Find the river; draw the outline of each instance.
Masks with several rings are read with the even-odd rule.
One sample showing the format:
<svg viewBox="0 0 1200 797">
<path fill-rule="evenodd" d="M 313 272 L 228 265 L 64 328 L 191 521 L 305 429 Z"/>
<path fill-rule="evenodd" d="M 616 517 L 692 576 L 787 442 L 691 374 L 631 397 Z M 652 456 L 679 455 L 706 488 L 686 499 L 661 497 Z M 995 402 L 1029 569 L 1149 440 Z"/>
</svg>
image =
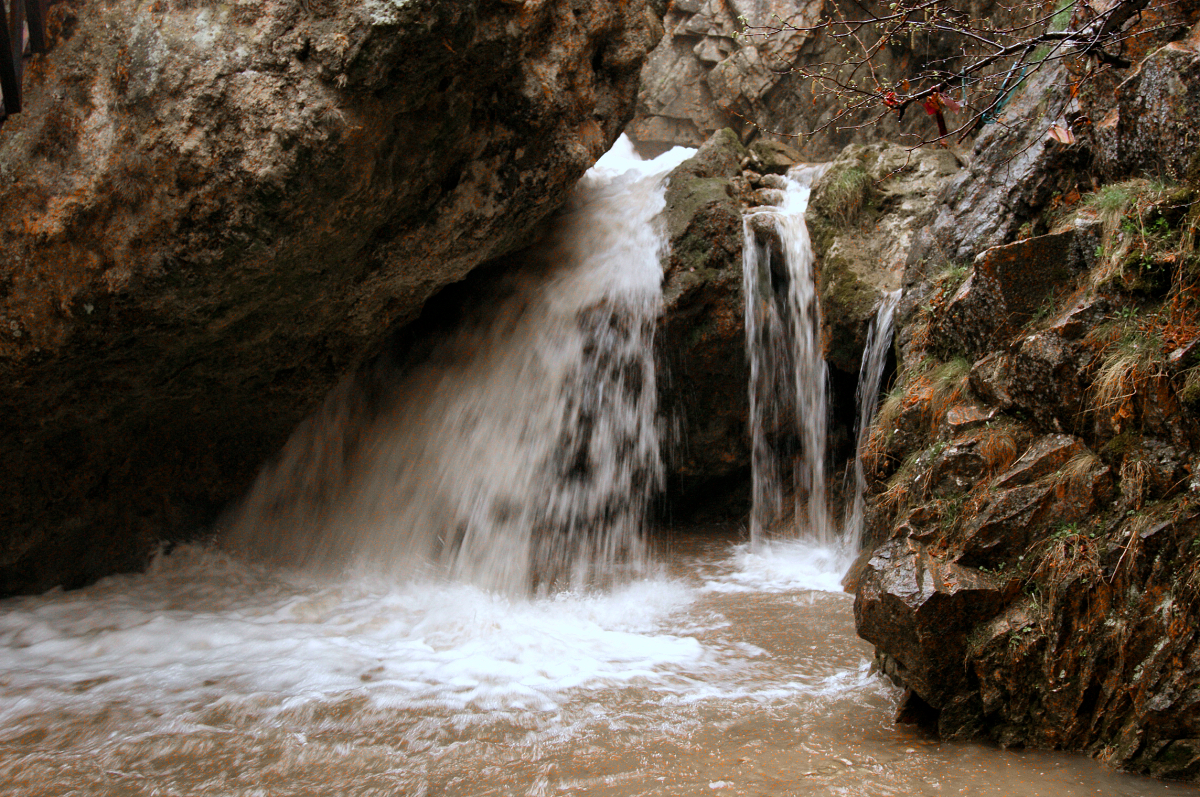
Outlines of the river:
<svg viewBox="0 0 1200 797">
<path fill-rule="evenodd" d="M 836 589 L 845 560 L 835 551 L 798 541 L 768 543 L 753 553 L 734 529 L 692 529 L 659 552 L 657 572 L 613 590 L 517 599 L 439 579 L 395 585 L 368 578 L 336 579 L 242 563 L 216 549 L 186 546 L 159 558 L 146 574 L 113 577 L 81 590 L 5 600 L 0 609 L 0 792 L 16 795 L 565 795 L 1045 795 L 1196 795 L 1199 790 L 1116 773 L 1080 755 L 1007 750 L 971 743 L 942 743 L 890 721 L 899 691 L 870 671 L 871 647 L 853 634 L 852 598 Z"/>
<path fill-rule="evenodd" d="M 425 360 L 373 377 L 383 396 L 348 381 L 302 428 L 207 543 L 160 552 L 146 573 L 110 577 L 83 589 L 0 601 L 0 792 L 27 797 L 74 795 L 462 795 L 1035 795 L 1196 795 L 1198 790 L 1118 774 L 1085 757 L 939 742 L 892 722 L 898 690 L 871 671 L 872 649 L 854 634 L 852 600 L 839 586 L 850 559 L 823 505 L 794 508 L 808 526 L 776 535 L 784 492 L 756 471 L 755 492 L 773 505 L 748 527 L 645 530 L 646 506 L 664 481 L 652 337 L 661 296 L 663 177 L 687 152 L 637 164 L 627 151 L 593 169 L 545 245 L 470 324 L 437 335 Z M 765 398 L 756 405 L 781 417 L 790 412 L 813 464 L 779 462 L 783 452 L 755 443 L 764 474 L 791 470 L 810 496 L 824 492 L 822 366 L 815 343 L 819 317 L 803 269 L 781 280 L 795 296 L 771 303 L 759 336 L 788 360 L 762 365 L 764 396 L 783 395 L 787 410 Z M 787 245 L 808 246 L 801 219 L 759 211 Z"/>
</svg>

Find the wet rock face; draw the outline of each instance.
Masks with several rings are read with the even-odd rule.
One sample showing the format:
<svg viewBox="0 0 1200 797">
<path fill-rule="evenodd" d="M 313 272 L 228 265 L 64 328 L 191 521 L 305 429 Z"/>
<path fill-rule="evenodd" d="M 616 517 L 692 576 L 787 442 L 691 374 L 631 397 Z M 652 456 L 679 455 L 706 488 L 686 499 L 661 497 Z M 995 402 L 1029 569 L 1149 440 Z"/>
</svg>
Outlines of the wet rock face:
<svg viewBox="0 0 1200 797">
<path fill-rule="evenodd" d="M 914 240 L 929 220 L 941 188 L 962 169 L 954 154 L 933 147 L 912 152 L 896 145 L 851 146 L 842 151 L 815 185 L 806 216 L 817 265 L 824 325 L 823 331 L 826 356 L 830 363 L 846 373 L 858 373 L 868 327 L 885 292 L 900 289 Z"/>
<path fill-rule="evenodd" d="M 1055 293 L 1094 263 L 1093 251 L 1099 239 L 1090 228 L 1079 229 L 1072 228 L 986 250 L 977 256 L 971 274 L 934 320 L 932 332 L 948 350 L 963 352 L 972 358 L 980 357 L 1052 304 Z"/>
<path fill-rule="evenodd" d="M 978 570 L 943 561 L 930 555 L 923 544 L 897 539 L 878 547 L 869 561 L 855 598 L 855 617 L 859 635 L 885 649 L 899 667 L 897 675 L 933 707 L 941 709 L 961 691 L 965 676 L 960 663 L 966 651 L 967 636 L 976 624 L 996 614 L 1006 602 L 1006 580 Z"/>
<path fill-rule="evenodd" d="M 749 369 L 746 353 L 742 257 L 743 240 L 742 215 L 751 187 L 742 175 L 741 163 L 750 156 L 730 130 L 716 133 L 694 156 L 671 173 L 668 183 L 666 217 L 671 252 L 664 266 L 664 307 L 655 341 L 660 354 L 660 407 L 669 424 L 668 480 L 667 493 L 682 512 L 730 489 L 731 484 L 744 476 L 750 460 L 748 389 Z"/>
<path fill-rule="evenodd" d="M 1151 173 L 1182 176 L 1191 168 L 1198 143 L 1195 126 L 1200 114 L 1200 31 L 1193 29 L 1190 36 L 1180 41 L 1168 43 L 1151 53 L 1116 89 L 1116 101 L 1098 121 L 1095 131 L 1095 142 L 1103 166 L 1113 174 Z"/>
<path fill-rule="evenodd" d="M 1012 102 L 1005 124 L 983 129 L 966 170 L 950 178 L 927 227 L 917 231 L 908 250 L 898 317 L 899 379 L 871 436 L 866 536 L 874 545 L 859 583 L 856 606 L 861 634 L 876 644 L 880 668 L 910 689 L 898 718 L 928 723 L 945 737 L 984 737 L 1001 744 L 1084 750 L 1117 766 L 1163 777 L 1200 780 L 1200 700 L 1200 542 L 1200 462 L 1192 452 L 1200 442 L 1193 364 L 1193 320 L 1167 312 L 1190 293 L 1125 272 L 1113 277 L 1115 223 L 1095 212 L 1102 199 L 1142 185 L 1137 179 L 1106 186 L 1091 182 L 1154 173 L 1177 181 L 1157 199 L 1145 193 L 1115 221 L 1136 230 L 1153 209 L 1193 196 L 1200 178 L 1183 129 L 1193 124 L 1194 34 L 1143 50 L 1146 60 L 1104 96 L 1081 97 L 1084 111 L 1101 121 L 1073 147 L 1044 142 L 1047 109 L 1079 112 L 1048 80 Z M 1167 218 L 1131 265 L 1169 260 L 1168 277 L 1190 281 L 1196 267 L 1180 225 Z M 950 573 L 991 582 L 985 593 L 958 590 Z M 945 645 L 933 643 L 937 628 L 945 628 Z"/>
<path fill-rule="evenodd" d="M 662 30 L 645 3 L 583 4 L 375 0 L 371 2 L 264 0 L 232 6 L 163 2 L 144 7 L 69 0 L 52 8 L 53 49 L 26 73 L 26 111 L 7 122 L 0 140 L 0 402 L 0 504 L 6 507 L 0 551 L 0 594 L 80 583 L 140 564 L 156 539 L 192 535 L 245 486 L 257 466 L 343 374 L 378 350 L 390 330 L 414 318 L 427 298 L 477 265 L 519 247 L 616 136 L 631 112 L 641 64 Z"/>
</svg>

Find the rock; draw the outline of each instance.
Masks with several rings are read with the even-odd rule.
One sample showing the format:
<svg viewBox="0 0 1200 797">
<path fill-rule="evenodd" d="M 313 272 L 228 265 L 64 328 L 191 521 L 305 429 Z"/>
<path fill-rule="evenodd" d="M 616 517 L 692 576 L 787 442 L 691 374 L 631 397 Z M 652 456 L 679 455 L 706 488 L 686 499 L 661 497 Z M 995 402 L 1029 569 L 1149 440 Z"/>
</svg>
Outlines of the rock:
<svg viewBox="0 0 1200 797">
<path fill-rule="evenodd" d="M 1086 448 L 1082 441 L 1069 435 L 1055 434 L 1046 436 L 1034 442 L 1012 467 L 995 479 L 994 486 L 1000 488 L 1007 488 L 1025 485 L 1058 471 L 1075 457 L 1084 453 Z"/>
<path fill-rule="evenodd" d="M 1122 453 L 1119 470 L 1121 493 L 1130 507 L 1141 508 L 1146 502 L 1169 497 L 1184 489 L 1187 479 L 1188 468 L 1186 451 L 1161 440 L 1144 436 Z"/>
<path fill-rule="evenodd" d="M 771 25 L 778 19 L 786 19 L 798 26 L 814 24 L 822 4 L 810 2 L 797 8 L 795 4 L 778 0 L 706 0 L 694 2 L 673 3 L 664 20 L 667 34 L 646 63 L 639 103 L 642 110 L 629 128 L 631 136 L 644 142 L 698 146 L 715 130 L 743 124 L 737 114 L 759 99 L 779 81 L 778 65 L 791 63 L 809 36 L 801 32 L 759 37 L 753 41 L 735 39 L 743 27 L 741 19 L 751 26 Z"/>
<path fill-rule="evenodd" d="M 753 162 L 762 172 L 774 174 L 783 174 L 802 161 L 802 157 L 796 149 L 786 143 L 765 139 L 758 139 L 749 146 Z"/>
<path fill-rule="evenodd" d="M 943 497 L 963 494 L 983 475 L 987 467 L 987 460 L 978 449 L 981 435 L 976 433 L 959 436 L 936 457 L 930 468 L 928 481 L 930 493 L 937 497 Z"/>
<path fill-rule="evenodd" d="M 1200 162 L 1177 146 L 1195 82 L 1194 33 L 1180 46 L 1153 50 L 1142 68 L 1160 71 L 1137 102 L 1106 75 L 1079 94 L 1085 111 L 1118 101 L 1135 110 L 1159 99 L 1177 106 L 1147 113 L 1145 126 L 1130 117 L 1090 135 L 1078 122 L 1079 145 L 1044 144 L 1048 113 L 1081 111 L 1046 75 L 1030 77 L 1027 91 L 1006 110 L 1007 124 L 983 128 L 966 171 L 951 177 L 930 224 L 917 227 L 904 262 L 904 295 L 897 313 L 900 401 L 887 404 L 887 429 L 873 430 L 864 537 L 876 547 L 857 576 L 856 618 L 881 667 L 906 692 L 899 718 L 917 720 L 946 738 L 986 738 L 1002 745 L 1084 750 L 1122 768 L 1163 776 L 1200 779 L 1196 740 L 1200 738 L 1200 564 L 1195 402 L 1193 324 L 1178 314 L 1187 290 L 1167 290 L 1165 278 L 1152 287 L 1077 278 L 1098 267 L 1096 249 L 1114 234 L 1112 211 L 1101 209 L 1108 193 L 1080 202 L 1097 177 L 1154 171 L 1193 181 Z M 948 567 L 984 575 L 997 590 L 958 605 L 938 597 Z M 973 361 L 966 391 L 950 394 L 932 386 L 961 354 Z M 1122 376 L 1120 402 L 1097 406 L 1100 369 Z M 1197 9 L 1153 8 L 1139 24 L 1172 36 L 1172 16 Z M 1163 255 L 1160 276 L 1192 274 L 1175 255 Z M 1186 187 L 1165 202 L 1176 213 L 1194 213 Z M 1117 131 L 1143 140 L 1117 156 Z M 1164 217 L 1159 234 L 1170 236 L 1179 216 Z M 957 283 L 973 261 L 975 274 Z"/>
<path fill-rule="evenodd" d="M 748 393 L 749 368 L 745 352 L 744 301 L 742 287 L 742 207 L 735 181 L 746 153 L 732 131 L 719 131 L 689 160 L 678 166 L 669 177 L 665 212 L 671 252 L 665 264 L 664 305 L 656 338 L 660 362 L 660 408 L 668 419 L 675 440 L 668 454 L 667 492 L 678 515 L 729 492 L 737 478 L 749 468 Z"/>
<path fill-rule="evenodd" d="M 985 408 L 975 405 L 957 405 L 947 409 L 946 423 L 952 433 L 961 433 L 974 429 L 996 417 L 998 411 L 994 408 Z"/>
<path fill-rule="evenodd" d="M 784 140 L 798 150 L 800 160 L 828 160 L 847 144 L 869 141 L 896 141 L 912 145 L 931 133 L 931 123 L 924 113 L 879 114 L 876 106 L 833 122 L 842 105 L 809 77 L 791 70 L 796 65 L 820 66 L 848 61 L 839 39 L 808 30 L 828 15 L 854 20 L 862 10 L 849 0 L 788 2 L 784 0 L 694 0 L 673 3 L 663 20 L 667 33 L 645 66 L 637 114 L 628 131 L 632 138 L 647 144 L 699 146 L 712 131 L 727 127 L 735 128 L 745 142 L 765 139 Z M 910 65 L 954 58 L 953 42 L 947 38 L 927 36 L 916 42 L 900 36 L 875 49 L 871 63 L 873 78 L 881 83 L 911 76 Z M 1007 13 L 1000 5 L 986 1 L 974 11 L 982 18 L 1000 19 Z M 842 74 L 846 78 L 856 67 L 847 63 Z M 859 29 L 865 43 L 871 32 Z"/>
<path fill-rule="evenodd" d="M 1188 342 L 1172 351 L 1168 356 L 1167 360 L 1169 364 L 1175 367 L 1185 367 L 1195 362 L 1198 353 L 1200 353 L 1200 336 L 1197 336 Z"/>
<path fill-rule="evenodd" d="M 1044 429 L 1063 430 L 1073 428 L 1083 410 L 1088 386 L 1083 372 L 1090 359 L 1053 331 L 1044 331 L 1022 338 L 1010 351 L 994 352 L 974 363 L 969 380 L 971 389 L 981 398 L 1004 410 L 1017 409 L 1032 416 Z"/>
<path fill-rule="evenodd" d="M 987 249 L 975 258 L 973 271 L 948 303 L 943 312 L 936 315 L 931 330 L 938 344 L 948 352 L 963 353 L 975 360 L 994 348 L 1000 340 L 1011 335 L 1052 302 L 1054 291 L 1070 284 L 1082 269 L 1072 268 L 1073 262 L 1083 265 L 1076 229 L 1071 229 Z"/>
<path fill-rule="evenodd" d="M 904 539 L 884 543 L 869 561 L 855 599 L 855 616 L 859 635 L 888 653 L 899 665 L 899 676 L 931 706 L 940 710 L 963 685 L 965 674 L 962 665 L 970 629 L 998 613 L 1007 602 L 1007 582 L 977 570 L 937 559 L 922 545 Z"/>
<path fill-rule="evenodd" d="M 946 544 L 948 554 L 955 560 L 971 566 L 994 566 L 1002 562 L 1013 562 L 1051 526 L 1076 523 L 1102 507 L 1112 498 L 1113 480 L 1110 469 L 1095 456 L 1081 461 L 1074 472 L 1062 472 L 1063 466 L 1072 459 L 1086 453 L 1086 449 L 1078 440 L 1061 435 L 1051 435 L 1036 442 L 1016 464 L 996 480 L 975 513 Z"/>
<path fill-rule="evenodd" d="M 1107 318 L 1112 310 L 1111 303 L 1103 297 L 1090 298 L 1082 297 L 1071 304 L 1051 320 L 1047 329 L 1067 340 L 1078 340 L 1089 330 L 1097 326 Z"/>
<path fill-rule="evenodd" d="M 1165 44 L 1139 63 L 1135 69 L 1115 90 L 1115 106 L 1097 122 L 1095 133 L 1104 167 L 1113 175 L 1141 173 L 1183 175 L 1187 173 L 1196 151 L 1195 126 L 1200 114 L 1200 31 L 1194 30 L 1189 38 Z"/>
<path fill-rule="evenodd" d="M 817 262 L 819 287 L 825 323 L 823 332 L 826 356 L 831 365 L 847 373 L 858 373 L 868 327 L 884 293 L 899 289 L 913 239 L 932 211 L 934 200 L 942 184 L 960 168 L 952 152 L 932 149 L 910 152 L 901 147 L 879 145 L 847 147 L 829 167 L 814 186 L 806 218 Z"/>
<path fill-rule="evenodd" d="M 1200 738 L 1175 739 L 1163 745 L 1150 761 L 1148 769 L 1151 776 L 1159 778 L 1177 780 L 1194 780 L 1200 777 Z"/>
<path fill-rule="evenodd" d="M 643 2 L 582 5 L 419 0 L 374 2 L 275 0 L 254 4 L 87 4 L 73 0 L 53 6 L 53 50 L 33 63 L 26 76 L 25 112 L 7 120 L 0 142 L 0 318 L 13 333 L 0 338 L 0 504 L 5 507 L 0 563 L 0 594 L 80 585 L 105 574 L 140 566 L 158 540 L 193 536 L 247 485 L 258 465 L 344 374 L 379 351 L 394 328 L 415 318 L 427 297 L 481 264 L 522 246 L 590 164 L 609 147 L 632 110 L 640 67 L 662 28 Z"/>
<path fill-rule="evenodd" d="M 1080 145 L 1066 146 L 1045 143 L 1046 132 L 1045 109 L 1048 104 L 1072 112 L 1072 102 L 1059 96 L 1067 76 L 1059 61 L 1030 75 L 1024 90 L 1015 95 L 997 123 L 985 126 L 975 141 L 969 168 L 948 184 L 924 248 L 917 256 L 948 262 L 970 262 L 979 252 L 1010 242 L 1023 225 L 1036 223 L 1042 209 L 1054 193 L 1065 194 L 1086 180 L 1091 153 Z"/>
</svg>

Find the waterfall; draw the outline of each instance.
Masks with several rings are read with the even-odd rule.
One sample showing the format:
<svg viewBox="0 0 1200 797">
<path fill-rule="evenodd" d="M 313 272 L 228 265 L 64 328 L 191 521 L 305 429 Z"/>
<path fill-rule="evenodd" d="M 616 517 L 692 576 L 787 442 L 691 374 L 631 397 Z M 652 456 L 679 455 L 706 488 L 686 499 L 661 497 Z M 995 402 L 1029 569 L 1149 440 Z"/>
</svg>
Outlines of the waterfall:
<svg viewBox="0 0 1200 797">
<path fill-rule="evenodd" d="M 652 337 L 661 302 L 660 254 L 665 236 L 657 217 L 664 206 L 665 174 L 691 153 L 680 149 L 643 163 L 623 141 L 584 177 L 548 239 L 525 256 L 526 263 L 486 297 L 484 316 L 444 335 L 424 361 L 401 371 L 354 380 L 333 392 L 320 412 L 302 425 L 227 522 L 226 545 L 255 557 L 320 571 L 377 573 L 395 579 L 429 572 L 506 593 L 525 592 L 531 585 L 576 586 L 610 578 L 617 567 L 638 567 L 642 557 L 642 526 L 649 499 L 662 482 Z"/>
<path fill-rule="evenodd" d="M 855 551 L 861 543 L 863 526 L 866 482 L 863 464 L 863 455 L 871 421 L 876 411 L 888 352 L 891 343 L 893 315 L 901 294 L 900 289 L 885 294 L 869 327 L 861 364 L 856 394 L 857 411 L 857 424 L 854 469 L 855 485 L 846 516 L 844 537 Z"/>
<path fill-rule="evenodd" d="M 827 367 L 821 352 L 821 316 L 813 270 L 814 259 L 804 218 L 811 184 L 819 174 L 818 167 L 804 167 L 790 171 L 779 205 L 756 208 L 744 216 L 744 282 L 747 349 L 750 366 L 749 400 L 752 443 L 752 506 L 750 523 L 752 543 L 784 532 L 789 514 L 794 518 L 794 533 L 828 545 L 835 541 L 830 517 L 825 470 L 828 409 Z M 784 507 L 789 480 L 794 506 Z"/>
</svg>

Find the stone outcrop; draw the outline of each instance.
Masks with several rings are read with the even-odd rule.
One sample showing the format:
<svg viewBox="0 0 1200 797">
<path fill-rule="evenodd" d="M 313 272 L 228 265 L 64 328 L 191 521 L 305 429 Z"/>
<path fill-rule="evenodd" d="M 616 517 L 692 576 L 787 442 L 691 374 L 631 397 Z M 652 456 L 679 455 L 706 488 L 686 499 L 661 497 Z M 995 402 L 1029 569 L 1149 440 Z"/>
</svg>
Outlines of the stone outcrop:
<svg viewBox="0 0 1200 797">
<path fill-rule="evenodd" d="M 995 247 L 980 253 L 975 259 L 971 273 L 935 320 L 931 332 L 950 349 L 963 352 L 974 358 L 982 356 L 1049 306 L 1054 298 L 1054 292 L 1073 282 L 1074 278 L 1095 264 L 1094 251 L 1099 244 L 1098 224 L 1079 223 L 1068 229 Z"/>
<path fill-rule="evenodd" d="M 1197 46 L 1195 33 L 1180 42 L 1167 43 L 1194 23 L 1195 7 L 1172 4 L 1149 10 L 1139 28 L 1148 32 L 1123 45 L 1125 55 L 1137 58 L 1150 53 L 1131 74 L 1114 69 L 1087 83 L 1077 97 L 1069 87 L 1082 76 L 1070 73 L 1061 61 L 1035 71 L 993 124 L 986 125 L 973 141 L 969 168 L 947 187 L 935 219 L 913 254 L 939 266 L 951 262 L 968 262 L 985 249 L 1011 242 L 1014 238 L 1049 233 L 1053 224 L 1052 213 L 1066 196 L 1091 190 L 1099 177 L 1118 178 L 1144 168 L 1154 173 L 1184 175 L 1194 148 L 1194 121 L 1197 104 L 1195 69 Z M 1079 143 L 1064 146 L 1046 134 L 1052 122 L 1071 127 Z"/>
<path fill-rule="evenodd" d="M 1130 54 L 1138 60 L 1133 70 L 1110 78 L 1082 92 L 1083 108 L 1095 124 L 1083 127 L 1087 141 L 1097 154 L 1097 164 L 1110 179 L 1137 174 L 1181 176 L 1200 167 L 1195 155 L 1198 143 L 1196 121 L 1200 114 L 1200 30 L 1190 26 L 1196 13 L 1195 3 L 1185 4 L 1167 4 L 1149 9 L 1143 27 L 1158 25 L 1163 29 L 1155 36 L 1133 41 Z"/>
<path fill-rule="evenodd" d="M 668 456 L 668 494 L 680 507 L 693 506 L 718 493 L 724 494 L 744 475 L 750 461 L 747 388 L 749 368 L 746 356 L 742 256 L 742 213 L 750 198 L 751 185 L 742 175 L 742 164 L 750 155 L 729 129 L 713 135 L 693 158 L 680 165 L 669 176 L 665 216 L 671 251 L 664 265 L 664 307 L 655 341 L 660 355 L 660 407 L 668 421 L 672 443 Z"/>
<path fill-rule="evenodd" d="M 794 66 L 840 64 L 848 59 L 838 39 L 810 29 L 828 15 L 859 19 L 864 7 L 845 0 L 788 2 L 781 0 L 674 0 L 663 17 L 666 34 L 645 65 L 637 113 L 628 133 L 639 142 L 654 147 L 678 145 L 698 146 L 715 130 L 730 127 L 747 143 L 759 137 L 785 139 L 808 161 L 829 160 L 848 144 L 885 140 L 915 144 L 933 132 L 933 121 L 923 113 L 879 115 L 875 109 L 833 120 L 844 108 L 832 90 L 814 86 L 811 78 L 791 71 Z M 956 55 L 951 42 L 925 34 L 917 41 L 899 37 L 875 49 L 871 72 L 883 81 L 920 71 L 922 62 L 943 66 Z M 976 4 L 973 13 L 996 20 L 1006 13 L 1002 7 L 987 1 Z M 860 38 L 870 46 L 871 29 L 859 29 Z"/>
<path fill-rule="evenodd" d="M 379 350 L 390 331 L 414 318 L 428 297 L 480 264 L 521 246 L 589 165 L 610 146 L 632 111 L 641 64 L 662 31 L 645 2 L 579 4 L 412 0 L 267 0 L 230 5 L 68 1 L 52 6 L 53 51 L 34 59 L 26 76 L 26 108 L 0 132 L 0 389 L 0 506 L 0 594 L 74 585 L 140 564 L 159 539 L 193 535 L 245 486 L 258 465 L 344 374 Z"/>
<path fill-rule="evenodd" d="M 1193 341 L 1196 318 L 1189 285 L 1200 263 L 1187 242 L 1199 183 L 1175 161 L 1181 185 L 1158 189 L 1137 179 L 1091 192 L 1079 165 L 1093 163 L 1097 174 L 1123 175 L 1145 166 L 1131 155 L 1122 167 L 1092 139 L 1072 146 L 1040 144 L 1030 122 L 981 135 L 970 168 L 950 179 L 929 227 L 914 237 L 906 264 L 898 349 L 901 373 L 870 435 L 867 536 L 873 549 L 858 579 L 856 610 L 861 634 L 876 645 L 880 669 L 908 688 L 898 718 L 925 723 L 946 738 L 987 737 L 1001 744 L 1085 750 L 1116 765 L 1162 777 L 1199 779 L 1200 673 L 1199 600 L 1200 459 L 1191 453 L 1200 441 Z M 1184 58 L 1179 44 L 1151 51 L 1146 65 Z M 1013 106 L 1033 114 L 1040 101 L 1028 95 Z M 1134 108 L 1147 99 L 1117 94 L 1116 103 Z M 1129 131 L 1129 151 L 1149 152 Z M 1160 155 L 1173 158 L 1171 144 L 1159 142 Z M 1119 91 L 1142 91 L 1131 77 Z M 1155 234 L 1138 234 L 1146 224 L 1157 225 Z"/>
<path fill-rule="evenodd" d="M 857 374 L 868 327 L 883 294 L 900 288 L 914 239 L 928 222 L 943 185 L 962 169 L 955 155 L 947 150 L 931 148 L 912 151 L 899 146 L 878 144 L 867 146 L 851 145 L 835 158 L 814 187 L 806 217 L 816 259 L 824 325 L 824 344 L 827 360 L 845 373 Z"/>
<path fill-rule="evenodd" d="M 869 560 L 854 602 L 857 632 L 868 641 L 887 644 L 892 672 L 929 704 L 941 710 L 962 692 L 966 675 L 960 663 L 965 654 L 969 635 L 978 623 L 995 616 L 1007 601 L 1006 592 L 1014 588 L 1001 577 L 932 557 L 922 543 L 900 538 L 880 546 Z"/>
<path fill-rule="evenodd" d="M 629 131 L 638 141 L 697 146 L 716 130 L 741 125 L 738 115 L 762 104 L 763 97 L 780 79 L 771 67 L 794 62 L 808 37 L 802 33 L 784 33 L 747 39 L 741 36 L 743 18 L 752 26 L 772 25 L 777 19 L 786 19 L 798 27 L 814 24 L 823 7 L 823 2 L 794 3 L 777 0 L 686 0 L 672 3 L 665 17 L 667 34 L 646 63 L 639 102 L 640 111 Z"/>
</svg>

